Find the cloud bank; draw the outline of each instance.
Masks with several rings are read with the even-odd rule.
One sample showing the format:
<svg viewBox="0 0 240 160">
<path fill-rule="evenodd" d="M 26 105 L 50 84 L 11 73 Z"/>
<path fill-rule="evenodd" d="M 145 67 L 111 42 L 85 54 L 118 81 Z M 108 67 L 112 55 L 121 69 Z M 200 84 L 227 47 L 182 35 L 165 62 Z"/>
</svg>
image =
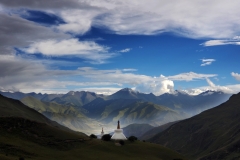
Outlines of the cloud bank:
<svg viewBox="0 0 240 160">
<path fill-rule="evenodd" d="M 159 77 L 155 77 L 134 73 L 137 70 L 133 69 L 124 69 L 100 70 L 95 68 L 89 67 L 81 67 L 75 70 L 66 70 L 50 69 L 41 63 L 41 61 L 29 60 L 20 56 L 8 55 L 2 55 L 0 61 L 0 89 L 7 91 L 37 92 L 48 93 L 59 93 L 68 92 L 69 87 L 74 89 L 94 91 L 94 89 L 100 93 L 104 93 L 109 94 L 117 90 L 123 86 L 131 86 L 137 90 L 141 92 L 149 93 L 151 92 L 158 95 L 168 92 L 174 91 L 174 80 L 183 81 L 189 81 L 201 79 L 205 77 L 213 77 L 216 75 L 200 74 L 191 72 L 172 76 L 166 76 L 160 75 Z"/>
<path fill-rule="evenodd" d="M 121 34 L 125 35 L 129 34 L 146 35 L 153 35 L 165 32 L 170 32 L 187 37 L 196 38 L 212 38 L 216 39 L 223 38 L 230 38 L 239 35 L 240 31 L 239 27 L 240 23 L 238 19 L 240 15 L 239 7 L 240 3 L 239 1 L 235 1 L 228 3 L 224 0 L 215 1 L 199 0 L 190 1 L 182 0 L 175 2 L 171 2 L 167 0 L 151 0 L 147 1 L 141 0 L 116 0 L 112 1 L 106 0 L 99 1 L 95 0 L 64 0 L 60 2 L 53 0 L 44 0 L 40 1 L 34 0 L 11 1 L 3 0 L 0 3 L 7 8 L 12 9 L 21 8 L 25 8 L 44 11 L 53 13 L 61 17 L 66 23 L 56 26 L 59 30 L 66 32 L 71 32 L 77 34 L 83 34 L 89 30 L 92 26 L 97 27 L 102 27 L 107 28 L 117 34 Z"/>
</svg>

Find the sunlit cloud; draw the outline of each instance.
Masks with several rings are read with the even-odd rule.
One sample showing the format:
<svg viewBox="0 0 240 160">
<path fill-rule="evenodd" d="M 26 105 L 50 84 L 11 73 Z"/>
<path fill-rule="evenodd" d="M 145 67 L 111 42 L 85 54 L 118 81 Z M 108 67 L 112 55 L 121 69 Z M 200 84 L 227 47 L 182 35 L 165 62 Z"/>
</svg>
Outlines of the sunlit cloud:
<svg viewBox="0 0 240 160">
<path fill-rule="evenodd" d="M 125 49 L 118 51 L 122 53 L 130 52 L 131 48 L 127 48 Z"/>
</svg>

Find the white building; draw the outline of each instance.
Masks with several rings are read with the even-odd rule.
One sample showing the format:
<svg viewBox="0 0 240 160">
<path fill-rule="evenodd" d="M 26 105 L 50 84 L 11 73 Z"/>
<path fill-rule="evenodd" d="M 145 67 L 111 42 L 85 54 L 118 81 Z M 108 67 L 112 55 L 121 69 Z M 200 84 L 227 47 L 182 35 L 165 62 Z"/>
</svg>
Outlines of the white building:
<svg viewBox="0 0 240 160">
<path fill-rule="evenodd" d="M 127 140 L 127 139 L 123 133 L 123 131 L 124 130 L 120 129 L 120 123 L 118 120 L 118 124 L 117 128 L 114 132 L 113 137 L 112 135 L 111 139 L 116 140 Z"/>
</svg>

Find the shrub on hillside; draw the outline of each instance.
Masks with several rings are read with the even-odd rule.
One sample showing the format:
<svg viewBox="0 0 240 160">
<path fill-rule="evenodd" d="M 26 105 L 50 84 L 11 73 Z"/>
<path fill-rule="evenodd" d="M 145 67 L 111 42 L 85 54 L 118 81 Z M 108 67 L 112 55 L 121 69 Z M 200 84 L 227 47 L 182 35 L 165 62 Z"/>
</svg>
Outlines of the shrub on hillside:
<svg viewBox="0 0 240 160">
<path fill-rule="evenodd" d="M 129 138 L 128 136 L 128 140 L 131 142 L 133 142 L 138 139 L 138 138 L 134 136 L 130 136 Z"/>
<path fill-rule="evenodd" d="M 119 144 L 124 145 L 125 143 L 122 139 L 121 141 L 120 139 Z"/>
<path fill-rule="evenodd" d="M 111 139 L 111 135 L 110 134 L 107 134 L 103 135 L 101 139 L 105 141 L 110 141 Z"/>
<path fill-rule="evenodd" d="M 93 134 L 92 135 L 91 133 L 90 138 L 97 138 L 97 136 Z"/>
</svg>

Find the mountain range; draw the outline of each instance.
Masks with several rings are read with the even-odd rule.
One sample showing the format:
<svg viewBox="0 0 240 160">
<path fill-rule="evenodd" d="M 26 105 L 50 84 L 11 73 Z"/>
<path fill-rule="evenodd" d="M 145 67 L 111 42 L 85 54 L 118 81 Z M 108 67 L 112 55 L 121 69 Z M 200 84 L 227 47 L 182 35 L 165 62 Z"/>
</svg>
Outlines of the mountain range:
<svg viewBox="0 0 240 160">
<path fill-rule="evenodd" d="M 120 120 L 123 127 L 131 124 L 138 123 L 149 124 L 153 126 L 159 126 L 171 122 L 187 118 L 220 104 L 226 101 L 231 95 L 222 92 L 208 91 L 196 96 L 189 95 L 183 92 L 177 91 L 171 94 L 167 93 L 157 96 L 151 93 L 149 94 L 141 93 L 128 88 L 124 88 L 109 96 L 100 95 L 92 92 L 82 91 L 71 91 L 65 94 L 44 94 L 13 92 L 0 92 L 4 96 L 20 100 L 25 104 L 41 113 L 47 117 L 65 126 L 77 131 L 82 131 L 86 133 L 92 132 L 97 134 L 101 131 L 101 127 L 105 127 L 106 131 L 111 131 L 116 126 L 116 122 Z"/>
</svg>

